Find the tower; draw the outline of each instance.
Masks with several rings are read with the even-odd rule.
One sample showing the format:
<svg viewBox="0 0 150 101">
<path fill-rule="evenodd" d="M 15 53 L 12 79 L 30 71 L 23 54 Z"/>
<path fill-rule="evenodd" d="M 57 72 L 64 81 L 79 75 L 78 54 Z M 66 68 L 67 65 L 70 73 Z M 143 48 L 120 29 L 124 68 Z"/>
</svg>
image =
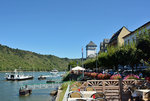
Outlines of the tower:
<svg viewBox="0 0 150 101">
<path fill-rule="evenodd" d="M 96 49 L 97 45 L 91 41 L 90 40 L 89 44 L 86 45 L 86 58 L 92 58 L 96 56 Z"/>
</svg>

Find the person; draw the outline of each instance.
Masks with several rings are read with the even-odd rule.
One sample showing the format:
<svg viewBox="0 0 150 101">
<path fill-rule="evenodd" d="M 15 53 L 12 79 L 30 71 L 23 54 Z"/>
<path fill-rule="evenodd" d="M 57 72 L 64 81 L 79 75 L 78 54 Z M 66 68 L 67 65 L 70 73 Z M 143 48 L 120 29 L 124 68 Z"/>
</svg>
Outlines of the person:
<svg viewBox="0 0 150 101">
<path fill-rule="evenodd" d="M 140 79 L 141 77 L 142 79 L 143 75 L 140 71 L 139 76 Z"/>
<path fill-rule="evenodd" d="M 102 73 L 104 74 L 105 72 L 103 69 Z"/>
</svg>

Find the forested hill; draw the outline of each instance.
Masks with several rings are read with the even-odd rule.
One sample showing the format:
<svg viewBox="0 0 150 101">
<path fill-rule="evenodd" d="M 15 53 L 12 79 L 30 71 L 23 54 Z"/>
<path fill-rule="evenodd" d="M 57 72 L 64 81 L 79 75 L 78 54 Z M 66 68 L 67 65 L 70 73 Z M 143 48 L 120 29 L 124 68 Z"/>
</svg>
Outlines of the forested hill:
<svg viewBox="0 0 150 101">
<path fill-rule="evenodd" d="M 28 51 L 25 51 L 23 50 L 10 48 L 6 46 L 2 45 L 0 45 L 0 71 L 7 71 L 21 68 L 23 70 L 28 70 L 33 71 L 31 70 L 38 71 L 36 70 L 41 71 L 50 70 L 54 69 L 63 70 L 67 69 L 69 61 L 71 60 L 67 58 L 61 58 L 51 55 L 43 55 Z"/>
</svg>

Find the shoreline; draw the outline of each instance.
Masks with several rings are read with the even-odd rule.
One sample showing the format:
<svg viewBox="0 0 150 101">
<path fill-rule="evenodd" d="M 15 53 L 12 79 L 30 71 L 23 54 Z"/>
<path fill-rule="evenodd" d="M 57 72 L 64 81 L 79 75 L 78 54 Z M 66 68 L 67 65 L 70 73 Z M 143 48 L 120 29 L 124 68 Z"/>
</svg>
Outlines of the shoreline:
<svg viewBox="0 0 150 101">
<path fill-rule="evenodd" d="M 23 72 L 21 71 L 26 72 L 51 72 L 49 71 L 28 71 L 22 70 L 18 70 L 18 72 Z M 1 72 L 13 72 L 15 70 L 11 71 L 0 71 Z M 66 70 L 62 71 L 58 71 L 60 72 L 64 72 Z"/>
<path fill-rule="evenodd" d="M 16 71 L 19 72 L 51 72 L 49 71 Z M 0 71 L 1 72 L 15 72 L 13 71 Z"/>
</svg>

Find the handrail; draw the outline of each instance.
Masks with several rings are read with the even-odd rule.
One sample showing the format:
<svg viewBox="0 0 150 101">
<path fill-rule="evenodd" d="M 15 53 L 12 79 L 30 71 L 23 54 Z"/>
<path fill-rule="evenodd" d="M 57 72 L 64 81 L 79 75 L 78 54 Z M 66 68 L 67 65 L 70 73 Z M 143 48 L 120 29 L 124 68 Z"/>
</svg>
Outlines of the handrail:
<svg viewBox="0 0 150 101">
<path fill-rule="evenodd" d="M 67 101 L 69 92 L 70 85 L 69 83 L 65 93 L 64 97 L 62 101 Z"/>
</svg>

